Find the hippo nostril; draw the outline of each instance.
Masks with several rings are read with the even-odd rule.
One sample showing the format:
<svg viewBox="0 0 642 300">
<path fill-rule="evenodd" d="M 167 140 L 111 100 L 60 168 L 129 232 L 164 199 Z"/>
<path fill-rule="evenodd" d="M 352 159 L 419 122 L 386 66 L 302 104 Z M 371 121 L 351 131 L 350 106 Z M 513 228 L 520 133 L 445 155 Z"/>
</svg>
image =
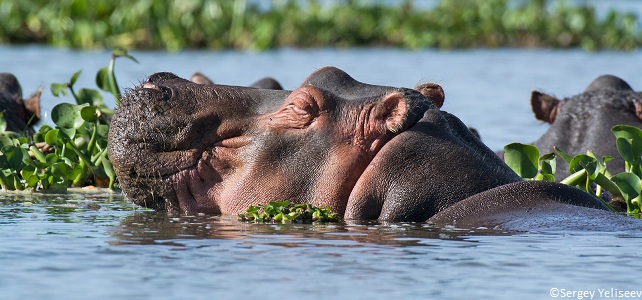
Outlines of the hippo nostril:
<svg viewBox="0 0 642 300">
<path fill-rule="evenodd" d="M 147 82 L 148 83 L 144 83 L 141 87 L 144 89 L 152 89 L 161 92 L 162 98 L 162 100 L 167 100 L 171 99 L 173 95 L 173 91 L 172 89 L 165 86 L 160 86 Z"/>
<path fill-rule="evenodd" d="M 154 84 L 150 83 L 145 83 L 140 87 L 147 89 L 151 89 L 158 90 L 160 91 L 159 87 Z"/>
</svg>

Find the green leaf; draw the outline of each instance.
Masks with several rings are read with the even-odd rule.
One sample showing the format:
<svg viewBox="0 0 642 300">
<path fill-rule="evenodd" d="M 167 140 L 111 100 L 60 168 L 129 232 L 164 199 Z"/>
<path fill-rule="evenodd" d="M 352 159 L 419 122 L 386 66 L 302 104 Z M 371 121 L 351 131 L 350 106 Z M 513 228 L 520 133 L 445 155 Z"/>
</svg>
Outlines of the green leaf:
<svg viewBox="0 0 642 300">
<path fill-rule="evenodd" d="M 21 177 L 24 178 L 28 178 L 33 175 L 37 172 L 37 168 L 35 166 L 31 165 L 27 166 L 25 166 L 20 172 Z"/>
<path fill-rule="evenodd" d="M 50 85 L 50 89 L 52 93 L 55 97 L 59 97 L 60 94 L 64 95 L 62 96 L 67 96 L 67 92 L 68 84 L 66 83 L 53 83 Z"/>
<path fill-rule="evenodd" d="M 50 165 L 55 163 L 59 160 L 59 156 L 55 153 L 48 153 L 45 158 L 45 162 Z"/>
<path fill-rule="evenodd" d="M 99 124 L 98 127 L 98 135 L 103 137 L 106 138 L 108 137 L 109 127 L 108 125 L 103 124 Z"/>
<path fill-rule="evenodd" d="M 76 128 L 60 128 L 59 137 L 63 139 L 65 139 L 75 137 L 76 133 Z"/>
<path fill-rule="evenodd" d="M 539 169 L 540 173 L 547 175 L 554 175 L 556 171 L 556 157 L 554 153 L 549 153 L 544 155 L 539 158 Z"/>
<path fill-rule="evenodd" d="M 24 158 L 24 153 L 21 148 L 13 146 L 3 146 L 2 149 L 2 153 L 6 156 L 8 167 L 13 170 L 18 171 L 22 170 L 25 165 L 23 160 Z"/>
<path fill-rule="evenodd" d="M 30 150 L 34 157 L 35 158 L 39 161 L 43 163 L 47 162 L 46 161 L 45 155 L 35 146 L 33 144 L 31 147 L 30 145 Z"/>
<path fill-rule="evenodd" d="M 82 106 L 79 106 L 67 103 L 61 103 L 53 107 L 51 114 L 52 120 L 58 127 L 65 128 L 77 128 L 81 126 L 84 122 L 80 114 L 80 110 Z"/>
<path fill-rule="evenodd" d="M 114 184 L 116 180 L 116 176 L 115 172 L 111 163 L 107 158 L 107 157 L 104 156 L 101 158 L 103 169 L 110 180 L 109 184 L 109 188 L 112 189 L 114 188 Z"/>
<path fill-rule="evenodd" d="M 572 159 L 569 165 L 569 170 L 574 173 L 583 169 L 587 171 L 588 178 L 594 178 L 595 174 L 599 172 L 598 164 L 599 164 L 596 158 L 590 156 L 585 154 L 578 154 Z"/>
<path fill-rule="evenodd" d="M 104 106 L 104 103 L 102 94 L 98 90 L 92 89 L 88 89 L 84 88 L 79 90 L 77 94 L 78 98 L 78 103 L 81 104 L 85 104 L 97 106 Z"/>
<path fill-rule="evenodd" d="M 10 137 L 2 135 L 1 137 L 0 135 L 0 145 L 3 146 L 12 146 L 14 145 L 13 141 Z"/>
<path fill-rule="evenodd" d="M 556 147 L 554 147 L 555 154 L 556 152 L 562 159 L 568 163 L 570 163 L 573 158 L 573 156 Z"/>
<path fill-rule="evenodd" d="M 32 174 L 26 178 L 26 185 L 29 187 L 36 187 L 38 182 L 40 181 L 40 179 L 36 174 Z"/>
<path fill-rule="evenodd" d="M 595 177 L 594 182 L 597 184 L 610 192 L 615 195 L 619 195 L 621 194 L 619 189 L 615 183 L 611 180 L 602 174 L 600 173 Z"/>
<path fill-rule="evenodd" d="M 86 106 L 81 109 L 81 117 L 87 122 L 93 123 L 94 122 L 100 117 L 100 110 L 99 110 L 94 106 Z"/>
<path fill-rule="evenodd" d="M 642 155 L 642 130 L 638 128 L 633 126 L 623 125 L 613 126 L 612 131 L 616 138 L 616 144 L 618 151 L 625 161 L 634 164 L 640 164 Z"/>
<path fill-rule="evenodd" d="M 69 174 L 72 170 L 68 165 L 63 162 L 57 162 L 52 165 L 51 170 L 51 174 L 56 177 L 59 178 L 67 178 L 67 174 Z"/>
<path fill-rule="evenodd" d="M 78 71 L 72 75 L 71 79 L 70 77 L 69 85 L 72 86 L 74 85 L 82 71 L 83 70 L 80 70 Z"/>
<path fill-rule="evenodd" d="M 621 138 L 621 137 L 616 139 L 616 145 L 618 152 L 623 159 L 627 162 L 632 163 L 635 161 L 635 158 L 631 140 L 627 140 L 626 138 Z"/>
<path fill-rule="evenodd" d="M 48 131 L 45 136 L 45 142 L 50 146 L 52 146 L 57 145 L 59 140 L 58 139 L 59 129 L 54 129 Z"/>
<path fill-rule="evenodd" d="M 521 177 L 527 179 L 534 178 L 538 172 L 538 167 L 539 151 L 536 146 L 517 143 L 513 143 L 505 146 L 504 149 L 505 150 L 504 159 L 507 165 Z"/>
<path fill-rule="evenodd" d="M 115 47 L 113 50 L 112 55 L 115 57 L 125 57 L 130 59 L 137 63 L 139 62 L 133 57 L 134 56 L 129 55 L 126 49 L 124 48 L 119 47 Z"/>
<path fill-rule="evenodd" d="M 642 187 L 640 183 L 640 178 L 634 174 L 625 172 L 612 176 L 611 180 L 617 185 L 624 199 L 628 202 L 639 195 L 642 190 Z"/>
<path fill-rule="evenodd" d="M 96 83 L 98 87 L 102 90 L 107 92 L 111 92 L 111 87 L 109 77 L 109 72 L 108 67 L 103 67 L 97 72 L 96 77 Z"/>
</svg>

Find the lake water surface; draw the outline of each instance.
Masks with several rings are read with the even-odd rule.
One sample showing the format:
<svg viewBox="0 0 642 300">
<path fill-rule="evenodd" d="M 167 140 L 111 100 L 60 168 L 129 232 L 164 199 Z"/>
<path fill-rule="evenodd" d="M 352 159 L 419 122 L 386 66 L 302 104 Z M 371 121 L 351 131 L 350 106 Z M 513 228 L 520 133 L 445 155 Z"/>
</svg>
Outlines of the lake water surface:
<svg viewBox="0 0 642 300">
<path fill-rule="evenodd" d="M 585 232 L 559 231 L 507 233 L 483 229 L 464 231 L 451 228 L 440 229 L 417 223 L 401 224 L 359 223 L 320 225 L 264 225 L 240 223 L 229 217 L 173 217 L 134 207 L 119 194 L 106 191 L 83 190 L 64 195 L 30 195 L 0 192 L 0 299 L 313 299 L 556 299 L 568 292 L 589 291 L 599 300 L 600 292 L 641 290 L 642 232 Z M 170 54 L 163 52 L 132 52 L 140 64 L 123 59 L 117 61 L 116 72 L 121 88 L 132 87 L 154 72 L 169 71 L 186 78 L 198 69 L 220 84 L 247 85 L 264 76 L 273 76 L 288 89 L 294 89 L 315 69 L 329 65 L 337 66 L 362 82 L 407 87 L 429 81 L 441 84 L 447 93 L 444 108 L 481 132 L 482 140 L 494 151 L 511 142 L 532 142 L 548 128 L 534 119 L 529 102 L 530 90 L 537 89 L 562 97 L 578 94 L 598 75 L 610 73 L 622 77 L 636 90 L 642 89 L 642 52 L 584 52 L 576 50 L 533 50 L 407 51 L 390 49 L 314 50 L 287 49 L 262 53 L 193 51 Z M 72 98 L 55 99 L 48 90 L 50 83 L 67 81 L 76 70 L 84 70 L 75 87 L 95 88 L 93 81 L 97 70 L 109 62 L 110 52 L 80 52 L 40 47 L 4 47 L 0 47 L 0 72 L 12 72 L 18 77 L 26 95 L 40 86 L 45 87 L 42 107 L 45 112 L 61 101 L 71 102 Z M 591 299 L 574 293 L 572 299 Z M 114 103 L 105 93 L 107 104 Z"/>
</svg>

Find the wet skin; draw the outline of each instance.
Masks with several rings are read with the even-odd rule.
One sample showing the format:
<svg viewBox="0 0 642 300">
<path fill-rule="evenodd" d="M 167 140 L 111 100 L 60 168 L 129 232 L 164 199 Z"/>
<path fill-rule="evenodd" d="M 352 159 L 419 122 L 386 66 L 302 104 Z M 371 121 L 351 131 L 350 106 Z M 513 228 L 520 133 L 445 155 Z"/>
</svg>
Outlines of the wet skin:
<svg viewBox="0 0 642 300">
<path fill-rule="evenodd" d="M 358 82 L 339 69 L 329 67 L 313 72 L 295 91 L 262 89 L 193 83 L 169 73 L 156 73 L 126 95 L 112 120 L 109 139 L 109 154 L 116 170 L 124 193 L 135 203 L 156 209 L 184 213 L 232 214 L 242 212 L 250 205 L 260 205 L 272 201 L 287 201 L 331 207 L 346 219 L 358 220 L 377 219 L 384 221 L 431 221 L 438 224 L 448 224 L 462 217 L 476 225 L 494 223 L 493 219 L 463 210 L 459 202 L 482 206 L 475 211 L 487 211 L 489 215 L 496 215 L 511 205 L 494 198 L 510 195 L 521 200 L 513 208 L 518 211 L 556 205 L 591 207 L 587 211 L 606 210 L 597 199 L 577 189 L 554 183 L 534 185 L 524 182 L 454 116 L 439 109 L 444 100 L 443 90 L 436 84 L 425 84 L 412 89 L 371 85 Z"/>
</svg>

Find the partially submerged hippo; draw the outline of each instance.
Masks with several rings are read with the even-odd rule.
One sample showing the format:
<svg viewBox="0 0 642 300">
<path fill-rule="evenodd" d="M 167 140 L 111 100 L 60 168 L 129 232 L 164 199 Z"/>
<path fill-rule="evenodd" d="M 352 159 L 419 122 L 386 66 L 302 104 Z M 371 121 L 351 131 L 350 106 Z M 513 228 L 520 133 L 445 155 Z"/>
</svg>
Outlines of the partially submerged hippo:
<svg viewBox="0 0 642 300">
<path fill-rule="evenodd" d="M 16 77 L 10 73 L 0 73 L 0 112 L 4 112 L 4 118 L 7 124 L 6 130 L 21 133 L 33 134 L 33 125 L 37 123 L 40 119 L 40 100 L 41 90 L 38 90 L 27 99 L 23 99 L 22 89 Z"/>
<path fill-rule="evenodd" d="M 551 124 L 550 128 L 533 144 L 539 148 L 541 153 L 554 152 L 553 147 L 556 146 L 567 153 L 574 154 L 586 153 L 587 150 L 592 150 L 598 158 L 605 156 L 611 156 L 615 159 L 608 163 L 608 168 L 614 175 L 624 171 L 624 163 L 617 151 L 615 137 L 611 131 L 612 127 L 616 125 L 627 125 L 642 127 L 642 93 L 636 92 L 623 80 L 615 76 L 609 75 L 603 75 L 594 80 L 583 93 L 561 100 L 549 95 L 534 90 L 531 95 L 531 106 L 537 119 Z M 556 179 L 561 180 L 569 176 L 568 163 L 558 157 Z"/>
<path fill-rule="evenodd" d="M 273 78 L 269 77 L 265 77 L 255 82 L 250 85 L 250 87 L 266 89 L 281 90 L 284 89 L 279 82 Z M 214 82 L 206 76 L 200 72 L 196 72 L 191 75 L 189 80 L 196 83 L 203 84 L 214 84 Z"/>
<path fill-rule="evenodd" d="M 313 73 L 294 91 L 272 90 L 230 86 L 197 84 L 168 73 L 156 73 L 126 95 L 113 117 L 109 137 L 109 154 L 116 170 L 124 193 L 137 204 L 156 209 L 185 213 L 213 213 L 232 214 L 242 212 L 250 205 L 260 205 L 270 201 L 282 200 L 331 207 L 346 219 L 378 219 L 384 221 L 430 221 L 437 224 L 454 224 L 466 226 L 500 226 L 505 223 L 529 219 L 529 211 L 557 216 L 556 223 L 567 214 L 593 215 L 625 218 L 611 213 L 595 198 L 575 188 L 556 183 L 540 182 L 524 182 L 454 116 L 438 108 L 445 97 L 439 85 L 428 84 L 411 89 L 371 85 L 358 82 L 339 69 L 327 67 Z"/>
</svg>

